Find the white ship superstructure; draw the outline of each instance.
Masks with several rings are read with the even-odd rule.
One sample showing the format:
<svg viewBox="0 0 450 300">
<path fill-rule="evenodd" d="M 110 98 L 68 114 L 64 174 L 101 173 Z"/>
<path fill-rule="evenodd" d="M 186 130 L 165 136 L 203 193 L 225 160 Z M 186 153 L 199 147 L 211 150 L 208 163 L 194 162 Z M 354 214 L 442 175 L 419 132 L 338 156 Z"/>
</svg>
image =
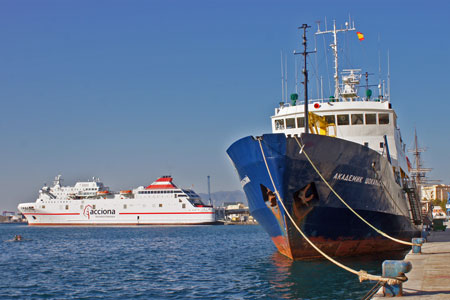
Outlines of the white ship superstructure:
<svg viewBox="0 0 450 300">
<path fill-rule="evenodd" d="M 73 186 L 61 186 L 62 178 L 58 175 L 52 187 L 45 186 L 40 190 L 38 199 L 33 203 L 23 203 L 18 206 L 19 211 L 27 218 L 29 225 L 180 225 L 211 224 L 215 223 L 215 212 L 212 206 L 204 204 L 198 194 L 190 189 L 182 189 L 177 187 L 170 176 L 161 177 L 147 187 L 141 186 L 132 190 L 123 190 L 118 193 L 112 192 L 97 179 L 85 182 L 78 182 Z"/>
<path fill-rule="evenodd" d="M 292 103 L 281 102 L 279 107 L 275 109 L 275 113 L 272 117 L 272 133 L 283 133 L 287 136 L 295 136 L 300 137 L 305 131 L 305 123 L 308 122 L 308 133 L 326 135 L 354 142 L 376 151 L 387 158 L 393 166 L 397 176 L 408 174 L 411 166 L 406 154 L 406 147 L 397 124 L 397 116 L 390 101 L 389 82 L 386 89 L 385 82 L 378 84 L 378 96 L 373 97 L 372 92 L 369 88 L 368 78 L 369 74 L 365 72 L 365 96 L 359 96 L 359 88 L 364 85 L 360 82 L 363 76 L 360 69 L 343 69 L 340 73 L 338 66 L 337 33 L 356 30 L 347 22 L 343 29 L 335 29 L 337 24 L 333 23 L 333 29 L 326 31 L 321 31 L 319 27 L 316 35 L 329 33 L 333 35 L 333 42 L 330 46 L 334 54 L 335 72 L 334 76 L 335 84 L 335 94 L 329 98 L 309 99 L 306 108 L 304 101 L 297 101 L 298 95 L 293 93 Z M 308 121 L 305 120 L 305 111 L 308 111 Z"/>
<path fill-rule="evenodd" d="M 376 151 L 392 160 L 393 165 L 400 168 L 407 174 L 409 167 L 405 152 L 405 145 L 402 140 L 400 130 L 397 126 L 397 117 L 388 100 L 368 100 L 356 98 L 349 101 L 333 102 L 314 100 L 310 101 L 308 108 L 310 114 L 310 118 L 316 118 L 316 120 L 310 120 L 310 123 L 315 123 L 318 127 L 311 127 L 313 133 L 328 135 L 344 139 L 363 145 Z M 296 105 L 284 104 L 275 110 L 275 114 L 272 118 L 272 129 L 273 133 L 284 133 L 288 136 L 300 136 L 305 130 L 305 122 L 303 105 Z"/>
</svg>

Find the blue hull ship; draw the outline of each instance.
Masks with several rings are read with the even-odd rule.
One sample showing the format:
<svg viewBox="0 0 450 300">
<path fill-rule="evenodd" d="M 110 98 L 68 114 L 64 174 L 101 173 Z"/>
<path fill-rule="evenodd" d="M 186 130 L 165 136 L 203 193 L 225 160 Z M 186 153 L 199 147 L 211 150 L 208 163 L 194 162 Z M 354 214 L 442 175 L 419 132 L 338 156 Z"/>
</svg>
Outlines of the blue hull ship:
<svg viewBox="0 0 450 300">
<path fill-rule="evenodd" d="M 343 70 L 340 82 L 337 65 L 337 32 L 355 30 L 347 26 L 339 31 L 334 24 L 332 31 L 325 32 L 319 31 L 315 34 L 333 33 L 335 42 L 331 45 L 335 55 L 335 93 L 333 97 L 299 102 L 296 94 L 291 95 L 291 103 L 284 101 L 275 110 L 275 114 L 271 117 L 272 133 L 256 137 L 248 136 L 233 143 L 227 151 L 236 169 L 248 200 L 251 213 L 265 229 L 280 252 L 291 259 L 308 259 L 321 256 L 303 238 L 293 224 L 297 225 L 315 245 L 330 256 L 348 256 L 379 253 L 405 249 L 406 245 L 394 242 L 382 236 L 356 216 L 343 202 L 374 227 L 395 238 L 411 242 L 411 238 L 420 236 L 421 214 L 420 199 L 412 176 L 409 172 L 411 168 L 397 122 L 397 116 L 391 105 L 390 96 L 384 87 L 379 86 L 379 96 L 372 98 L 372 92 L 366 88 L 365 98 L 357 95 L 361 77 L 361 70 L 351 69 Z M 306 70 L 304 81 L 308 82 Z"/>
<path fill-rule="evenodd" d="M 349 256 L 405 249 L 405 245 L 396 243 L 380 236 L 377 232 L 365 224 L 341 202 L 319 176 L 303 153 L 307 153 L 324 178 L 341 197 L 359 214 L 377 228 L 393 237 L 407 241 L 420 235 L 420 229 L 411 219 L 407 196 L 402 185 L 397 182 L 390 163 L 376 151 L 352 142 L 332 137 L 310 134 L 302 134 L 298 139 L 303 146 L 302 153 L 296 139 L 282 134 L 266 134 L 258 138 L 246 137 L 234 143 L 227 151 L 235 166 L 247 197 L 251 213 L 265 229 L 280 252 L 293 259 L 307 259 L 321 256 L 301 236 L 287 217 L 284 210 L 274 198 L 274 191 L 258 140 L 259 138 L 274 182 L 287 209 L 297 224 L 312 241 L 329 255 L 336 256 Z"/>
</svg>

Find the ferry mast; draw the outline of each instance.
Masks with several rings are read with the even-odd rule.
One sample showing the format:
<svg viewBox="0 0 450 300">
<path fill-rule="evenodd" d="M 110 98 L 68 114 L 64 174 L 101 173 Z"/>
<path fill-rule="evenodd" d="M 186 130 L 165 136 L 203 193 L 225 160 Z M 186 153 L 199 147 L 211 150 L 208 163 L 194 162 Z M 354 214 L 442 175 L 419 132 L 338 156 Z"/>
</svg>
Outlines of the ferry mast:
<svg viewBox="0 0 450 300">
<path fill-rule="evenodd" d="M 318 29 L 316 33 L 315 32 L 316 35 L 332 33 L 333 35 L 334 41 L 332 42 L 334 43 L 329 46 L 332 48 L 334 56 L 334 66 L 335 72 L 334 76 L 335 86 L 334 98 L 338 101 L 340 94 L 339 90 L 338 61 L 338 50 L 337 37 L 337 33 L 342 32 L 354 31 L 355 30 L 354 24 L 352 25 L 348 23 L 350 22 L 345 22 L 345 28 L 341 29 L 336 29 L 336 21 L 333 21 L 333 29 L 331 30 L 320 31 L 320 22 L 318 25 Z M 348 26 L 351 25 L 351 27 Z"/>
</svg>

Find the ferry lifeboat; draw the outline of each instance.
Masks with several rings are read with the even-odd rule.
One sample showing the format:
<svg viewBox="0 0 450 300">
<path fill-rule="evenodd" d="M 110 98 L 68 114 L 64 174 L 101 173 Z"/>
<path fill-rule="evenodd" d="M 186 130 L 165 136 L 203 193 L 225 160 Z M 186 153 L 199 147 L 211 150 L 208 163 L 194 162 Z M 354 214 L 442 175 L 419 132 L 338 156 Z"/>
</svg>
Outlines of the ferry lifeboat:
<svg viewBox="0 0 450 300">
<path fill-rule="evenodd" d="M 111 193 L 107 190 L 103 190 L 105 191 L 99 191 L 98 190 L 97 195 L 101 195 L 102 196 L 110 194 Z"/>
</svg>

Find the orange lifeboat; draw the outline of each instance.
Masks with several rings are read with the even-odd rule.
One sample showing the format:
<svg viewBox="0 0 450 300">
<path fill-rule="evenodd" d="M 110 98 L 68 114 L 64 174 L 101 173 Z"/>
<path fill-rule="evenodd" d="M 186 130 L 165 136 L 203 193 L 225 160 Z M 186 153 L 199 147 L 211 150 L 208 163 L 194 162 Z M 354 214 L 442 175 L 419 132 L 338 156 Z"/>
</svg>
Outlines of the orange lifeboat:
<svg viewBox="0 0 450 300">
<path fill-rule="evenodd" d="M 97 195 L 106 195 L 110 194 L 110 192 L 106 190 L 104 191 L 99 191 L 98 190 Z"/>
<path fill-rule="evenodd" d="M 132 193 L 132 191 L 130 190 L 122 190 L 121 189 L 120 194 L 124 195 L 128 195 Z"/>
</svg>

